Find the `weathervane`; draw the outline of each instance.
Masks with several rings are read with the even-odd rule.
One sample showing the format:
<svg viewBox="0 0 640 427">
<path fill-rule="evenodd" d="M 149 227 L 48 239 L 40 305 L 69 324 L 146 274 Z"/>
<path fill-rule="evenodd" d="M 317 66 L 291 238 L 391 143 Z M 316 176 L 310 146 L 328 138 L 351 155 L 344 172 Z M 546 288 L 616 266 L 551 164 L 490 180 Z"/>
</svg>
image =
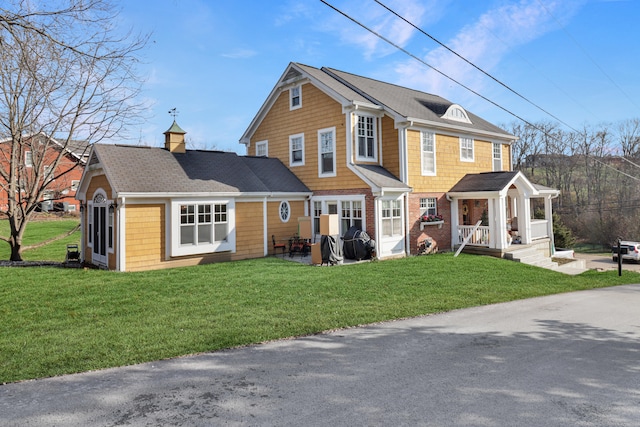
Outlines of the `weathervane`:
<svg viewBox="0 0 640 427">
<path fill-rule="evenodd" d="M 169 114 L 173 116 L 175 122 L 176 116 L 180 113 L 176 110 L 178 109 L 174 107 L 168 111 Z"/>
</svg>

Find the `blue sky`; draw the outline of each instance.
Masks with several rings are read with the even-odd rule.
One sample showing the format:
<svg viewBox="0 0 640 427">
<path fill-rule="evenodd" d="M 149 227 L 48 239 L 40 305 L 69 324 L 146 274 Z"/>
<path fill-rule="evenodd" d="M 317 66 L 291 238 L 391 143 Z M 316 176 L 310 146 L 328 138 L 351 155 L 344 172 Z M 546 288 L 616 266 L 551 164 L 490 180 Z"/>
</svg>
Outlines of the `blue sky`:
<svg viewBox="0 0 640 427">
<path fill-rule="evenodd" d="M 246 154 L 239 139 L 289 63 L 298 62 L 317 67 L 325 66 L 440 95 L 500 126 L 516 120 L 513 116 L 447 79 L 359 27 L 318 0 L 131 0 L 122 0 L 122 25 L 144 33 L 152 32 L 151 41 L 143 56 L 144 100 L 149 106 L 149 119 L 138 129 L 131 129 L 132 143 L 160 146 L 173 118 L 167 112 L 174 107 L 180 112 L 176 120 L 186 132 L 190 148 L 224 150 Z M 573 128 L 640 117 L 640 53 L 637 20 L 640 15 L 640 0 L 380 0 L 385 4 L 535 104 Z M 427 37 L 392 15 L 372 0 L 325 0 L 377 31 L 414 55 L 508 110 L 530 121 L 556 120 L 458 59 Z"/>
</svg>

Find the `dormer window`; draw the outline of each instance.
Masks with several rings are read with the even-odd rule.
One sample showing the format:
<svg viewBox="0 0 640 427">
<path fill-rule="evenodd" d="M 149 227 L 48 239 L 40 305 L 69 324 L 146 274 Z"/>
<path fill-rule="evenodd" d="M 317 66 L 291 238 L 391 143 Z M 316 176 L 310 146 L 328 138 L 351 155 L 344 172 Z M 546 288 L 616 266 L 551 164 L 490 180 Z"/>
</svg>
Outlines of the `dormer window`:
<svg viewBox="0 0 640 427">
<path fill-rule="evenodd" d="M 445 113 L 442 118 L 451 120 L 470 124 L 472 123 L 469 118 L 465 110 L 460 106 L 456 104 L 452 104 Z"/>
<path fill-rule="evenodd" d="M 376 160 L 376 147 L 377 143 L 376 138 L 376 117 L 359 115 L 357 117 L 356 133 L 357 141 L 357 156 L 358 160 L 367 161 Z"/>
<path fill-rule="evenodd" d="M 298 85 L 289 89 L 290 99 L 290 110 L 294 110 L 300 108 L 301 108 L 301 87 L 302 86 Z"/>
</svg>

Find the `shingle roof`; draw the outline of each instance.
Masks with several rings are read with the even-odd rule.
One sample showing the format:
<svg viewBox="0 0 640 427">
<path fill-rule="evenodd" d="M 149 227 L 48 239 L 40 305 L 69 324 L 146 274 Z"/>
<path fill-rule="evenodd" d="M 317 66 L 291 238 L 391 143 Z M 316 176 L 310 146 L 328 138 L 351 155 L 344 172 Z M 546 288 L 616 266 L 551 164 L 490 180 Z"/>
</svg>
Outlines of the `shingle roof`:
<svg viewBox="0 0 640 427">
<path fill-rule="evenodd" d="M 387 170 L 381 166 L 375 165 L 356 165 L 358 164 L 352 166 L 357 170 L 373 184 L 381 188 L 388 188 L 408 190 L 411 188 L 397 178 Z"/>
<path fill-rule="evenodd" d="M 467 174 L 450 189 L 449 192 L 478 192 L 501 191 L 509 184 L 518 173 L 517 171 L 510 171 L 508 172 L 488 172 L 473 174 Z"/>
<path fill-rule="evenodd" d="M 236 153 L 212 151 L 195 151 L 189 150 L 185 153 L 173 153 L 161 148 L 155 148 L 119 145 L 95 144 L 93 148 L 106 171 L 114 192 L 121 193 L 245 193 L 285 192 L 300 193 L 311 191 L 277 159 L 238 156 Z"/>
</svg>

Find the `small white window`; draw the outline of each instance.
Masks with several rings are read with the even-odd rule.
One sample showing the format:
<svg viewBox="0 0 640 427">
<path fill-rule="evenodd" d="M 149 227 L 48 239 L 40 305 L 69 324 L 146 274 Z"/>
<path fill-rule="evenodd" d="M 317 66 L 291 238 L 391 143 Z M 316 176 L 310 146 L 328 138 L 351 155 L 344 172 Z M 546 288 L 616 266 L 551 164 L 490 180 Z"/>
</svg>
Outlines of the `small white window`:
<svg viewBox="0 0 640 427">
<path fill-rule="evenodd" d="M 421 155 L 422 171 L 422 175 L 426 175 L 431 176 L 436 175 L 436 167 L 435 144 L 435 137 L 434 133 L 428 132 L 421 132 Z"/>
<path fill-rule="evenodd" d="M 77 191 L 79 184 L 80 181 L 78 180 L 72 180 L 71 183 L 71 191 Z"/>
<path fill-rule="evenodd" d="M 319 177 L 331 177 L 336 176 L 335 142 L 335 127 L 332 128 L 324 129 L 318 131 L 319 159 L 318 158 L 319 166 Z"/>
<path fill-rule="evenodd" d="M 357 157 L 362 160 L 376 160 L 376 118 L 371 116 L 357 116 L 357 130 L 356 128 L 357 136 Z"/>
<path fill-rule="evenodd" d="M 267 157 L 268 157 L 268 141 L 264 140 L 266 141 L 260 141 L 256 143 L 256 156 Z"/>
<path fill-rule="evenodd" d="M 304 165 L 304 134 L 298 134 L 289 136 L 290 148 L 290 166 L 300 166 Z"/>
<path fill-rule="evenodd" d="M 382 227 L 382 236 L 399 236 L 402 232 L 402 219 L 401 200 L 382 200 L 382 213 L 381 217 Z"/>
<path fill-rule="evenodd" d="M 280 204 L 279 208 L 279 212 L 280 220 L 284 223 L 288 222 L 291 214 L 290 205 L 288 201 L 282 201 Z"/>
<path fill-rule="evenodd" d="M 422 213 L 422 215 L 427 215 L 427 216 L 431 215 L 436 216 L 437 214 L 437 199 L 435 198 L 421 198 L 420 201 L 420 209 Z"/>
<path fill-rule="evenodd" d="M 33 165 L 33 159 L 32 152 L 30 151 L 26 151 L 25 154 L 25 166 L 28 167 L 32 167 Z"/>
<path fill-rule="evenodd" d="M 301 87 L 299 84 L 298 86 L 291 87 L 289 91 L 290 97 L 290 110 L 293 110 L 301 108 Z"/>
<path fill-rule="evenodd" d="M 461 161 L 472 162 L 474 161 L 474 139 L 465 137 L 460 137 L 460 157 Z"/>
<path fill-rule="evenodd" d="M 502 171 L 502 145 L 499 143 L 493 143 L 493 171 Z"/>
</svg>

